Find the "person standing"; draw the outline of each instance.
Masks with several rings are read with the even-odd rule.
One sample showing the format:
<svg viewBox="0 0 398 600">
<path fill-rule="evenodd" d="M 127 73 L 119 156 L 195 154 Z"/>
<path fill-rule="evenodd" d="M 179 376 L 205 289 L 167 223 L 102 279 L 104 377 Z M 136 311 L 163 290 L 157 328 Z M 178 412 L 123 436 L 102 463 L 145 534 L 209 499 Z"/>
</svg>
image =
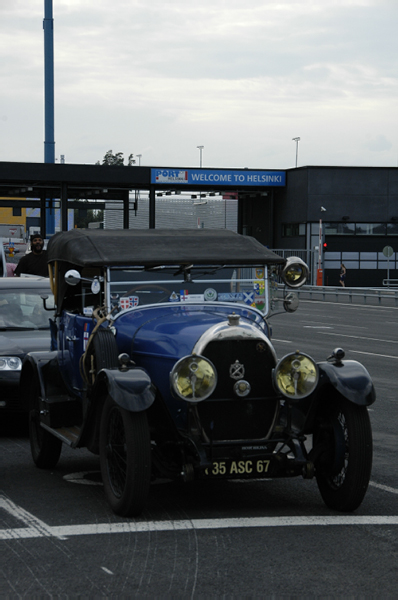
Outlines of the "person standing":
<svg viewBox="0 0 398 600">
<path fill-rule="evenodd" d="M 342 263 L 341 262 L 340 275 L 340 284 L 343 286 L 341 287 L 345 287 L 346 269 L 345 265 Z"/>
<path fill-rule="evenodd" d="M 19 277 L 21 274 L 34 275 L 44 277 L 48 277 L 47 251 L 44 248 L 44 240 L 40 234 L 35 234 L 31 236 L 31 252 L 21 258 L 15 270 L 14 275 Z"/>
</svg>

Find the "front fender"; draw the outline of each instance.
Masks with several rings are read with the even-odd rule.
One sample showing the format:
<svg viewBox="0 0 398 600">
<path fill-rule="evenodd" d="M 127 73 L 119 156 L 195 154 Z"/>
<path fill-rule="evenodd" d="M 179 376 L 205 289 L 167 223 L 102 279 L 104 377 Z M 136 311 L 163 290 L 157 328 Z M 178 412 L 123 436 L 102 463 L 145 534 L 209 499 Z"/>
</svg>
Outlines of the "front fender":
<svg viewBox="0 0 398 600">
<path fill-rule="evenodd" d="M 346 398 L 353 403 L 358 405 L 369 406 L 375 402 L 376 396 L 374 386 L 371 378 L 365 367 L 359 362 L 352 360 L 347 360 L 336 363 L 324 362 L 318 364 L 321 375 Z"/>
<path fill-rule="evenodd" d="M 106 385 L 108 393 L 118 405 L 127 410 L 134 412 L 140 412 L 150 407 L 153 403 L 155 399 L 155 389 L 147 372 L 139 367 L 135 367 L 124 371 L 117 369 L 101 369 L 96 380 L 96 387 Z"/>
<path fill-rule="evenodd" d="M 21 397 L 28 397 L 30 388 L 32 385 L 32 378 L 35 373 L 38 377 L 40 385 L 41 396 L 44 397 L 46 394 L 43 373 L 43 369 L 48 365 L 50 365 L 56 362 L 57 355 L 57 351 L 48 351 L 42 352 L 36 351 L 38 352 L 31 352 L 26 355 L 23 361 L 19 385 Z"/>
</svg>

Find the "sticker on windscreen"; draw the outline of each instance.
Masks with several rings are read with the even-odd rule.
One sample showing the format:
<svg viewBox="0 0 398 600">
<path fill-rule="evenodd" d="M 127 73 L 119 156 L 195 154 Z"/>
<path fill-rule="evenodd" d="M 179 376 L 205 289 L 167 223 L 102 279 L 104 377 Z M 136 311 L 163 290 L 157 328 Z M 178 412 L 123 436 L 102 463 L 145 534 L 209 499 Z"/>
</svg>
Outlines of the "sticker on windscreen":
<svg viewBox="0 0 398 600">
<path fill-rule="evenodd" d="M 136 296 L 127 296 L 129 297 L 124 297 L 120 298 L 119 303 L 121 309 L 123 310 L 131 308 L 135 306 L 138 306 L 139 302 L 139 298 Z"/>
<path fill-rule="evenodd" d="M 188 290 L 184 289 L 183 289 L 181 290 L 180 291 L 180 301 L 183 302 L 203 302 L 204 300 L 204 295 L 202 294 L 190 294 Z"/>
<path fill-rule="evenodd" d="M 239 292 L 228 292 L 226 293 L 219 293 L 218 296 L 218 300 L 224 302 L 241 302 L 245 299 L 243 293 Z"/>
<path fill-rule="evenodd" d="M 216 301 L 217 299 L 217 292 L 215 289 L 211 288 L 207 288 L 204 292 L 204 300 L 207 301 Z"/>
</svg>

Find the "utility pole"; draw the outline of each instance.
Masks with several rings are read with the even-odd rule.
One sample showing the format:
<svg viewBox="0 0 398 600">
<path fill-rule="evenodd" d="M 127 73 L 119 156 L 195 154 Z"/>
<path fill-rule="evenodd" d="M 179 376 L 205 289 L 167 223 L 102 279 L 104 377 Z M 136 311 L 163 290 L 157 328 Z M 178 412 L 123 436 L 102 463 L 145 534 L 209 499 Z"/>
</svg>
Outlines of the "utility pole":
<svg viewBox="0 0 398 600">
<path fill-rule="evenodd" d="M 54 66 L 53 21 L 53 13 L 52 0 L 44 0 L 44 7 L 45 11 L 43 24 L 44 34 L 44 102 L 45 130 L 44 153 L 44 162 L 55 164 L 55 158 L 54 121 Z M 43 235 L 52 235 L 55 231 L 55 225 L 54 210 L 52 206 L 52 199 L 49 199 L 46 211 L 46 231 Z"/>
</svg>

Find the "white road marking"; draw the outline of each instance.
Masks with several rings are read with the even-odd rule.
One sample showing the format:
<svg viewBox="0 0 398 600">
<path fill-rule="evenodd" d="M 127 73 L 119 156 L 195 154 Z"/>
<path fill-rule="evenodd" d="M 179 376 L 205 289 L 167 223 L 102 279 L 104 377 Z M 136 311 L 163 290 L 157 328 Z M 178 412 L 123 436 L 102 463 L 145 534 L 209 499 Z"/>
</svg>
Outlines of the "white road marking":
<svg viewBox="0 0 398 600">
<path fill-rule="evenodd" d="M 398 489 L 393 488 L 385 485 L 370 481 L 369 484 L 371 486 L 382 490 L 390 493 L 397 494 L 398 496 Z"/>
<path fill-rule="evenodd" d="M 49 526 L 25 510 L 14 503 L 2 494 L 0 497 L 0 509 L 3 509 L 19 521 L 21 521 L 28 527 L 21 529 L 0 530 L 0 539 L 9 539 L 21 537 L 18 532 L 21 531 L 27 531 L 31 534 L 27 537 L 47 537 L 54 536 L 60 539 L 66 539 L 62 535 L 55 534 L 52 527 Z M 2 533 L 6 533 L 6 537 L 2 537 Z"/>
<path fill-rule="evenodd" d="M 30 539 L 52 535 L 60 539 L 66 539 L 73 536 L 133 533 L 165 532 L 172 531 L 193 531 L 238 528 L 296 527 L 307 526 L 344 526 L 373 525 L 377 526 L 388 525 L 398 525 L 398 516 L 374 516 L 341 515 L 337 516 L 319 516 L 267 517 L 212 519 L 169 521 L 154 521 L 136 522 L 128 521 L 121 523 L 104 523 L 48 527 L 45 534 L 36 529 L 30 528 L 24 528 L 0 531 L 0 540 L 9 539 Z"/>
<path fill-rule="evenodd" d="M 106 573 L 110 575 L 114 575 L 114 573 L 105 567 L 101 567 L 102 570 Z"/>
<path fill-rule="evenodd" d="M 363 355 L 377 356 L 385 358 L 398 359 L 398 356 L 387 355 L 379 354 L 373 352 L 369 352 L 354 350 L 349 350 L 349 352 L 354 353 L 365 354 Z"/>
<path fill-rule="evenodd" d="M 178 531 L 238 528 L 272 527 L 323 526 L 372 525 L 398 525 L 398 516 L 367 516 L 349 515 L 315 516 L 267 517 L 258 517 L 215 519 L 202 519 L 167 521 L 145 521 L 141 522 L 127 521 L 120 523 L 102 523 L 78 525 L 54 526 L 47 525 L 20 507 L 4 496 L 0 496 L 0 507 L 28 526 L 0 530 L 0 540 L 27 539 L 46 537 L 55 537 L 61 540 L 65 540 L 72 536 L 107 534 L 140 533 L 171 531 Z M 375 482 L 370 482 L 371 486 L 391 493 L 398 494 L 398 490 Z M 101 567 L 105 572 L 109 572 L 105 567 Z"/>
<path fill-rule="evenodd" d="M 343 337 L 347 338 L 363 340 L 372 341 L 377 341 L 381 342 L 394 344 L 398 344 L 398 340 L 391 340 L 375 338 L 371 338 L 362 336 L 357 336 L 353 335 L 336 333 L 328 332 L 319 332 L 324 335 Z"/>
<path fill-rule="evenodd" d="M 320 329 L 333 329 L 334 327 L 329 326 L 315 325 L 304 325 L 303 328 Z"/>
</svg>

